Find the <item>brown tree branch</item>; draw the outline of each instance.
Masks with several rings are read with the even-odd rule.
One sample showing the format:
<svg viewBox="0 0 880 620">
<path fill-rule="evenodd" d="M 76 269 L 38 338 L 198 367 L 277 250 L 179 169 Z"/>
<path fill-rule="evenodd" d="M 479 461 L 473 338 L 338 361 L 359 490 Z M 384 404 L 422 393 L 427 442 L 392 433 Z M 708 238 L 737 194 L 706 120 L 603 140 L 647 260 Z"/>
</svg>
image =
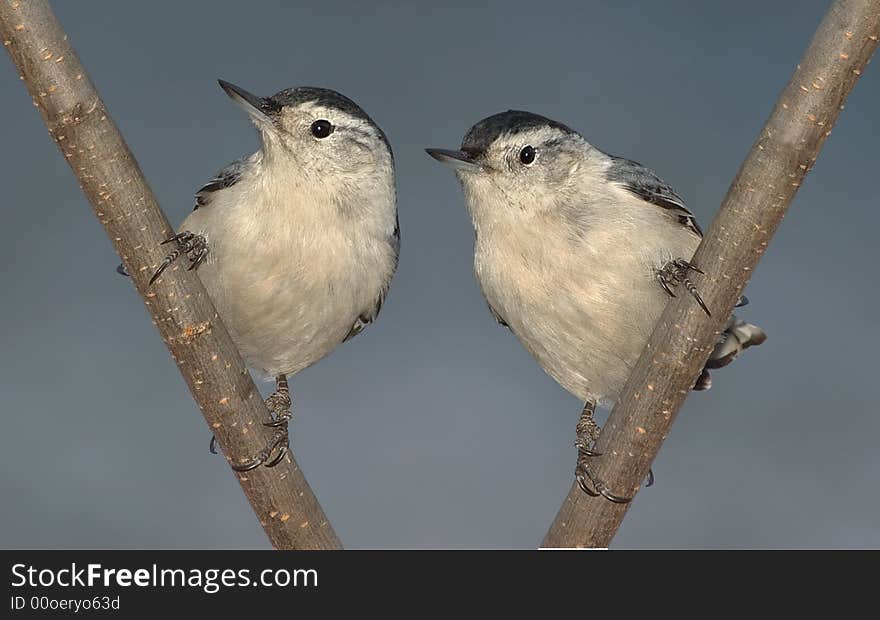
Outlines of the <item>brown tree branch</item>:
<svg viewBox="0 0 880 620">
<path fill-rule="evenodd" d="M 137 164 L 46 0 L 0 0 L 0 35 L 50 133 L 66 159 L 123 262 L 211 430 L 230 462 L 244 462 L 262 449 L 273 432 L 261 425 L 272 419 L 201 282 L 193 272 L 174 268 L 151 288 L 148 280 L 168 248 L 159 244 L 173 232 Z M 235 475 L 273 546 L 280 549 L 334 549 L 342 546 L 292 455 L 273 469 L 262 468 Z"/>
<path fill-rule="evenodd" d="M 636 494 L 690 389 L 704 365 L 734 305 L 766 249 L 795 194 L 818 155 L 849 94 L 876 47 L 880 33 L 880 0 L 836 0 L 822 21 L 810 45 L 733 182 L 718 213 L 696 253 L 693 262 L 707 274 L 696 284 L 713 315 L 708 318 L 687 294 L 669 302 L 597 442 L 596 450 L 604 454 L 593 461 L 596 473 L 617 493 Z M 629 507 L 586 495 L 574 483 L 541 545 L 545 547 L 608 547 Z"/>
</svg>

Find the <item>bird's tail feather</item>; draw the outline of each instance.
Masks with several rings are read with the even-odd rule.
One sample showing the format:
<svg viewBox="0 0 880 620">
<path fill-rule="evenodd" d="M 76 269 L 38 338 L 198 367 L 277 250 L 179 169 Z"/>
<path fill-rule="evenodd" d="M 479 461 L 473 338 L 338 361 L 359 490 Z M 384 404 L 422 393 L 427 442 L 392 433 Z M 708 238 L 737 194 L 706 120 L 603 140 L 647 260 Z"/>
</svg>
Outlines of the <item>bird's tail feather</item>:
<svg viewBox="0 0 880 620">
<path fill-rule="evenodd" d="M 732 315 L 718 341 L 693 389 L 698 390 L 705 390 L 711 388 L 711 378 L 709 370 L 724 367 L 733 361 L 741 352 L 750 347 L 762 344 L 767 338 L 766 333 L 760 328 L 744 321 L 736 316 Z"/>
</svg>

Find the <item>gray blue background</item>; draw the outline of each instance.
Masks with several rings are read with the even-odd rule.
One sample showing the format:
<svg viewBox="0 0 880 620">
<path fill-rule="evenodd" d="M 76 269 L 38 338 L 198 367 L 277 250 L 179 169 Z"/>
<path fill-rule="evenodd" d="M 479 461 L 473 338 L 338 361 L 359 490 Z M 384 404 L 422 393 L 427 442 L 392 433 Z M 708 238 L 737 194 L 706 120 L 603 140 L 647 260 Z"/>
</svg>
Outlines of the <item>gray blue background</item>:
<svg viewBox="0 0 880 620">
<path fill-rule="evenodd" d="M 386 131 L 396 152 L 403 242 L 400 268 L 378 323 L 294 380 L 294 451 L 347 548 L 532 548 L 541 540 L 571 482 L 573 429 L 581 406 L 542 372 L 508 332 L 494 324 L 472 276 L 472 232 L 456 180 L 421 151 L 426 146 L 455 147 L 468 127 L 482 117 L 511 107 L 538 112 L 576 127 L 598 147 L 648 164 L 677 189 L 706 226 L 826 9 L 827 2 L 512 2 L 455 4 L 406 2 L 105 2 L 55 2 L 56 11 L 172 221 L 180 222 L 192 207 L 192 193 L 220 167 L 256 147 L 256 133 L 214 82 L 219 76 L 263 95 L 294 85 L 326 85 L 355 99 Z M 265 548 L 269 545 L 223 459 L 207 452 L 209 432 L 130 283 L 114 273 L 117 258 L 7 60 L 0 61 L 0 214 L 0 417 L 0 548 Z M 766 329 L 770 340 L 715 376 L 714 389 L 690 396 L 655 464 L 657 484 L 639 495 L 615 541 L 616 548 L 880 547 L 878 289 L 880 75 L 870 66 L 747 290 L 752 303 L 743 314 Z"/>
</svg>

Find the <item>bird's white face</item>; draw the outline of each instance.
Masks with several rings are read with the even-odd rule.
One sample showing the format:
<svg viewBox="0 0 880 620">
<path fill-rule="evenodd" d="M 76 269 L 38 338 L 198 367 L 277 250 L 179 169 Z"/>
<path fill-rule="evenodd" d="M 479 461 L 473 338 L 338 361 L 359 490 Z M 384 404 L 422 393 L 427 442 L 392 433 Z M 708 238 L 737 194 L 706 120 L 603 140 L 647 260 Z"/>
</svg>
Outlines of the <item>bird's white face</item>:
<svg viewBox="0 0 880 620">
<path fill-rule="evenodd" d="M 263 165 L 279 168 L 279 176 L 303 187 L 334 194 L 340 201 L 362 198 L 366 193 L 387 194 L 393 191 L 394 164 L 390 147 L 382 131 L 355 103 L 338 93 L 326 89 L 305 87 L 284 90 L 270 97 L 258 97 L 237 86 L 221 81 L 221 86 L 232 99 L 246 111 L 263 139 Z"/>
<path fill-rule="evenodd" d="M 337 108 L 310 101 L 283 106 L 277 114 L 273 115 L 271 123 L 257 122 L 270 156 L 289 158 L 294 165 L 316 182 L 355 183 L 365 182 L 375 176 L 390 175 L 393 171 L 391 152 L 380 131 L 369 121 L 349 114 Z"/>
<path fill-rule="evenodd" d="M 546 214 L 573 202 L 582 190 L 583 181 L 595 165 L 590 156 L 591 146 L 576 133 L 549 126 L 530 127 L 520 130 L 513 129 L 503 131 L 488 143 L 472 138 L 478 125 L 467 134 L 460 151 L 446 151 L 446 156 L 432 152 L 434 157 L 453 167 L 462 186 L 467 204 L 477 230 L 500 223 L 515 223 L 529 220 L 537 214 Z"/>
<path fill-rule="evenodd" d="M 460 181 L 478 236 L 482 229 L 498 225 L 532 224 L 536 216 L 552 217 L 558 213 L 568 220 L 573 214 L 565 213 L 585 194 L 590 195 L 590 185 L 598 186 L 607 160 L 575 131 L 560 123 L 529 112 L 510 110 L 484 118 L 468 130 L 459 150 L 427 149 L 431 156 L 454 169 Z"/>
<path fill-rule="evenodd" d="M 478 164 L 478 168 L 457 168 L 456 173 L 474 216 L 515 217 L 548 209 L 571 186 L 570 179 L 576 175 L 581 159 L 576 152 L 580 145 L 554 128 L 539 128 L 519 132 L 502 134 L 483 151 L 473 152 L 473 161 Z"/>
</svg>

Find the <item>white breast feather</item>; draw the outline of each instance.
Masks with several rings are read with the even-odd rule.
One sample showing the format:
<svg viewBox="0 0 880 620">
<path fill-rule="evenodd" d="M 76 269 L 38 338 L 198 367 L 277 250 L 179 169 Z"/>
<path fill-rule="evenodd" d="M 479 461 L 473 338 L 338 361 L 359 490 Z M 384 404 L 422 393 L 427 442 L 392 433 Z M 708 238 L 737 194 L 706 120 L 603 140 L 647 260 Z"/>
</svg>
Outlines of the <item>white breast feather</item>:
<svg viewBox="0 0 880 620">
<path fill-rule="evenodd" d="M 545 214 L 532 221 L 516 220 L 479 232 L 475 254 L 475 272 L 488 301 L 547 372 L 568 391 L 582 399 L 614 400 L 641 352 L 668 298 L 655 278 L 655 270 L 671 258 L 691 258 L 700 240 L 655 206 L 649 205 L 623 191 L 614 191 L 601 207 L 581 213 L 582 234 L 576 238 L 556 214 Z"/>
<path fill-rule="evenodd" d="M 293 374 L 321 359 L 341 343 L 360 314 L 371 308 L 392 277 L 396 260 L 390 241 L 395 219 L 393 182 L 367 206 L 369 217 L 359 218 L 342 212 L 325 192 L 292 186 L 280 173 L 269 174 L 258 166 L 235 185 L 212 194 L 210 205 L 192 212 L 179 229 L 206 235 L 209 248 L 208 260 L 197 271 L 247 364 L 269 376 Z"/>
</svg>

